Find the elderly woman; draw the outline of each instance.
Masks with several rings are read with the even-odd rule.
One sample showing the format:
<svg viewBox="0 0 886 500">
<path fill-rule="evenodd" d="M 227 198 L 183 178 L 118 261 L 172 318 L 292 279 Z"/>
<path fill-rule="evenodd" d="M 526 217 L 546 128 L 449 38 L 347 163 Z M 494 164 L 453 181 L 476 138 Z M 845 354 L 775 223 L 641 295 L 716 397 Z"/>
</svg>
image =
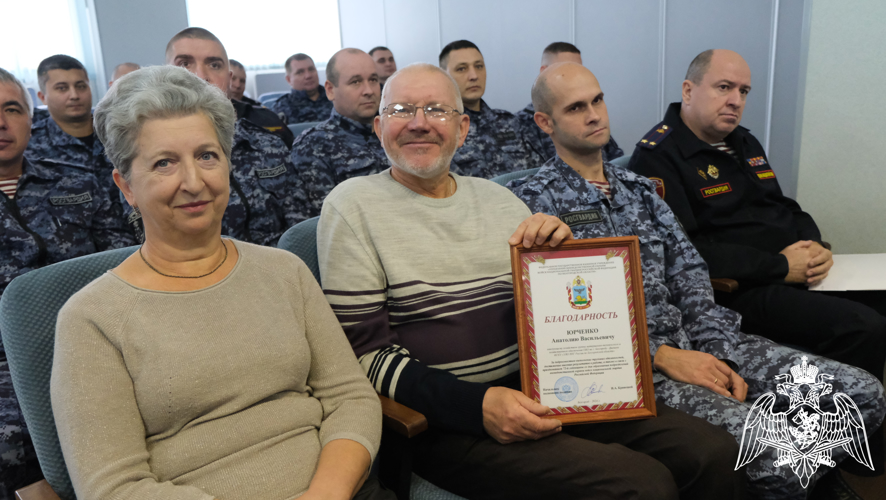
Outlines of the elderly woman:
<svg viewBox="0 0 886 500">
<path fill-rule="evenodd" d="M 95 110 L 96 131 L 115 167 L 114 178 L 129 203 L 143 215 L 146 242 L 132 256 L 73 296 L 59 314 L 51 387 L 52 404 L 64 456 L 79 499 L 191 499 L 390 498 L 374 481 L 363 482 L 380 440 L 380 406 L 318 284 L 305 264 L 287 252 L 221 238 L 221 221 L 229 196 L 229 169 L 235 117 L 231 102 L 217 89 L 182 68 L 167 66 L 142 69 L 118 80 Z"/>
</svg>

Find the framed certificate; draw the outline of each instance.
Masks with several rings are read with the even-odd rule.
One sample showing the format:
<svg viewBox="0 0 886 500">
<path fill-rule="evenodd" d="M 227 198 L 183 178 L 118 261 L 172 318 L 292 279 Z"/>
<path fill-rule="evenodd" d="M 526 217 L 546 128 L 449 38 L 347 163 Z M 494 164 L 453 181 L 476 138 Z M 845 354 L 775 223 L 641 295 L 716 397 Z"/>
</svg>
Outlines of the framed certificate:
<svg viewBox="0 0 886 500">
<path fill-rule="evenodd" d="M 638 238 L 632 236 L 567 241 L 555 248 L 544 245 L 526 249 L 519 245 L 511 246 L 512 268 L 515 296 L 522 389 L 525 395 L 551 408 L 550 418 L 555 418 L 566 424 L 648 418 L 656 415 Z"/>
</svg>

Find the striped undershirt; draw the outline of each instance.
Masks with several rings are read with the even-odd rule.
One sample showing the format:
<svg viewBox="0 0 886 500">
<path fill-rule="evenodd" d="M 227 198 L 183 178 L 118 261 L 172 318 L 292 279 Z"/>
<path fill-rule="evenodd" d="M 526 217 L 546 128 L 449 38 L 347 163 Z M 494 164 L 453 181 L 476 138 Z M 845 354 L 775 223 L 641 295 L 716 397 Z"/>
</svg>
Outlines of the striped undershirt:
<svg viewBox="0 0 886 500">
<path fill-rule="evenodd" d="M 0 180 L 0 189 L 8 198 L 13 199 L 15 196 L 17 189 L 17 184 L 20 176 L 7 180 Z"/>
<path fill-rule="evenodd" d="M 735 157 L 735 153 L 733 149 L 728 146 L 725 142 L 726 141 L 720 141 L 722 142 L 712 143 L 710 144 L 711 146 L 716 148 L 719 150 L 729 154 L 734 157 Z"/>
<path fill-rule="evenodd" d="M 612 197 L 610 189 L 610 182 L 591 181 L 587 181 L 591 184 L 597 188 L 611 201 Z"/>
</svg>

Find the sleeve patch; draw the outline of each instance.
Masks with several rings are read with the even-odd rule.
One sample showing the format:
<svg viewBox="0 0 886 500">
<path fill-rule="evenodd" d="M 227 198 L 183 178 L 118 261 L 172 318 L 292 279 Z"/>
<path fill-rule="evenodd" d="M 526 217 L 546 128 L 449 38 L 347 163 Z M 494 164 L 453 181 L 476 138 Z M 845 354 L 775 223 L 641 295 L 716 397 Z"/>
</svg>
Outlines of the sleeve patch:
<svg viewBox="0 0 886 500">
<path fill-rule="evenodd" d="M 665 197 L 665 188 L 664 184 L 663 179 L 656 177 L 650 177 L 649 179 L 654 183 L 656 192 L 663 201 Z"/>
</svg>

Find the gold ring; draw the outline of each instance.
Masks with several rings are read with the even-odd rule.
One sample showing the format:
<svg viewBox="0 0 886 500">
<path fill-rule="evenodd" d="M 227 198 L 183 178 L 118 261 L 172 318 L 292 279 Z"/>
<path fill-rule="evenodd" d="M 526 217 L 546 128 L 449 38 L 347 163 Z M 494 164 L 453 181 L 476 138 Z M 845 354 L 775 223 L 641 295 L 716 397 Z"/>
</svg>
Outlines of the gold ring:
<svg viewBox="0 0 886 500">
<path fill-rule="evenodd" d="M 715 377 L 714 383 L 715 385 L 718 381 L 718 378 Z"/>
</svg>

